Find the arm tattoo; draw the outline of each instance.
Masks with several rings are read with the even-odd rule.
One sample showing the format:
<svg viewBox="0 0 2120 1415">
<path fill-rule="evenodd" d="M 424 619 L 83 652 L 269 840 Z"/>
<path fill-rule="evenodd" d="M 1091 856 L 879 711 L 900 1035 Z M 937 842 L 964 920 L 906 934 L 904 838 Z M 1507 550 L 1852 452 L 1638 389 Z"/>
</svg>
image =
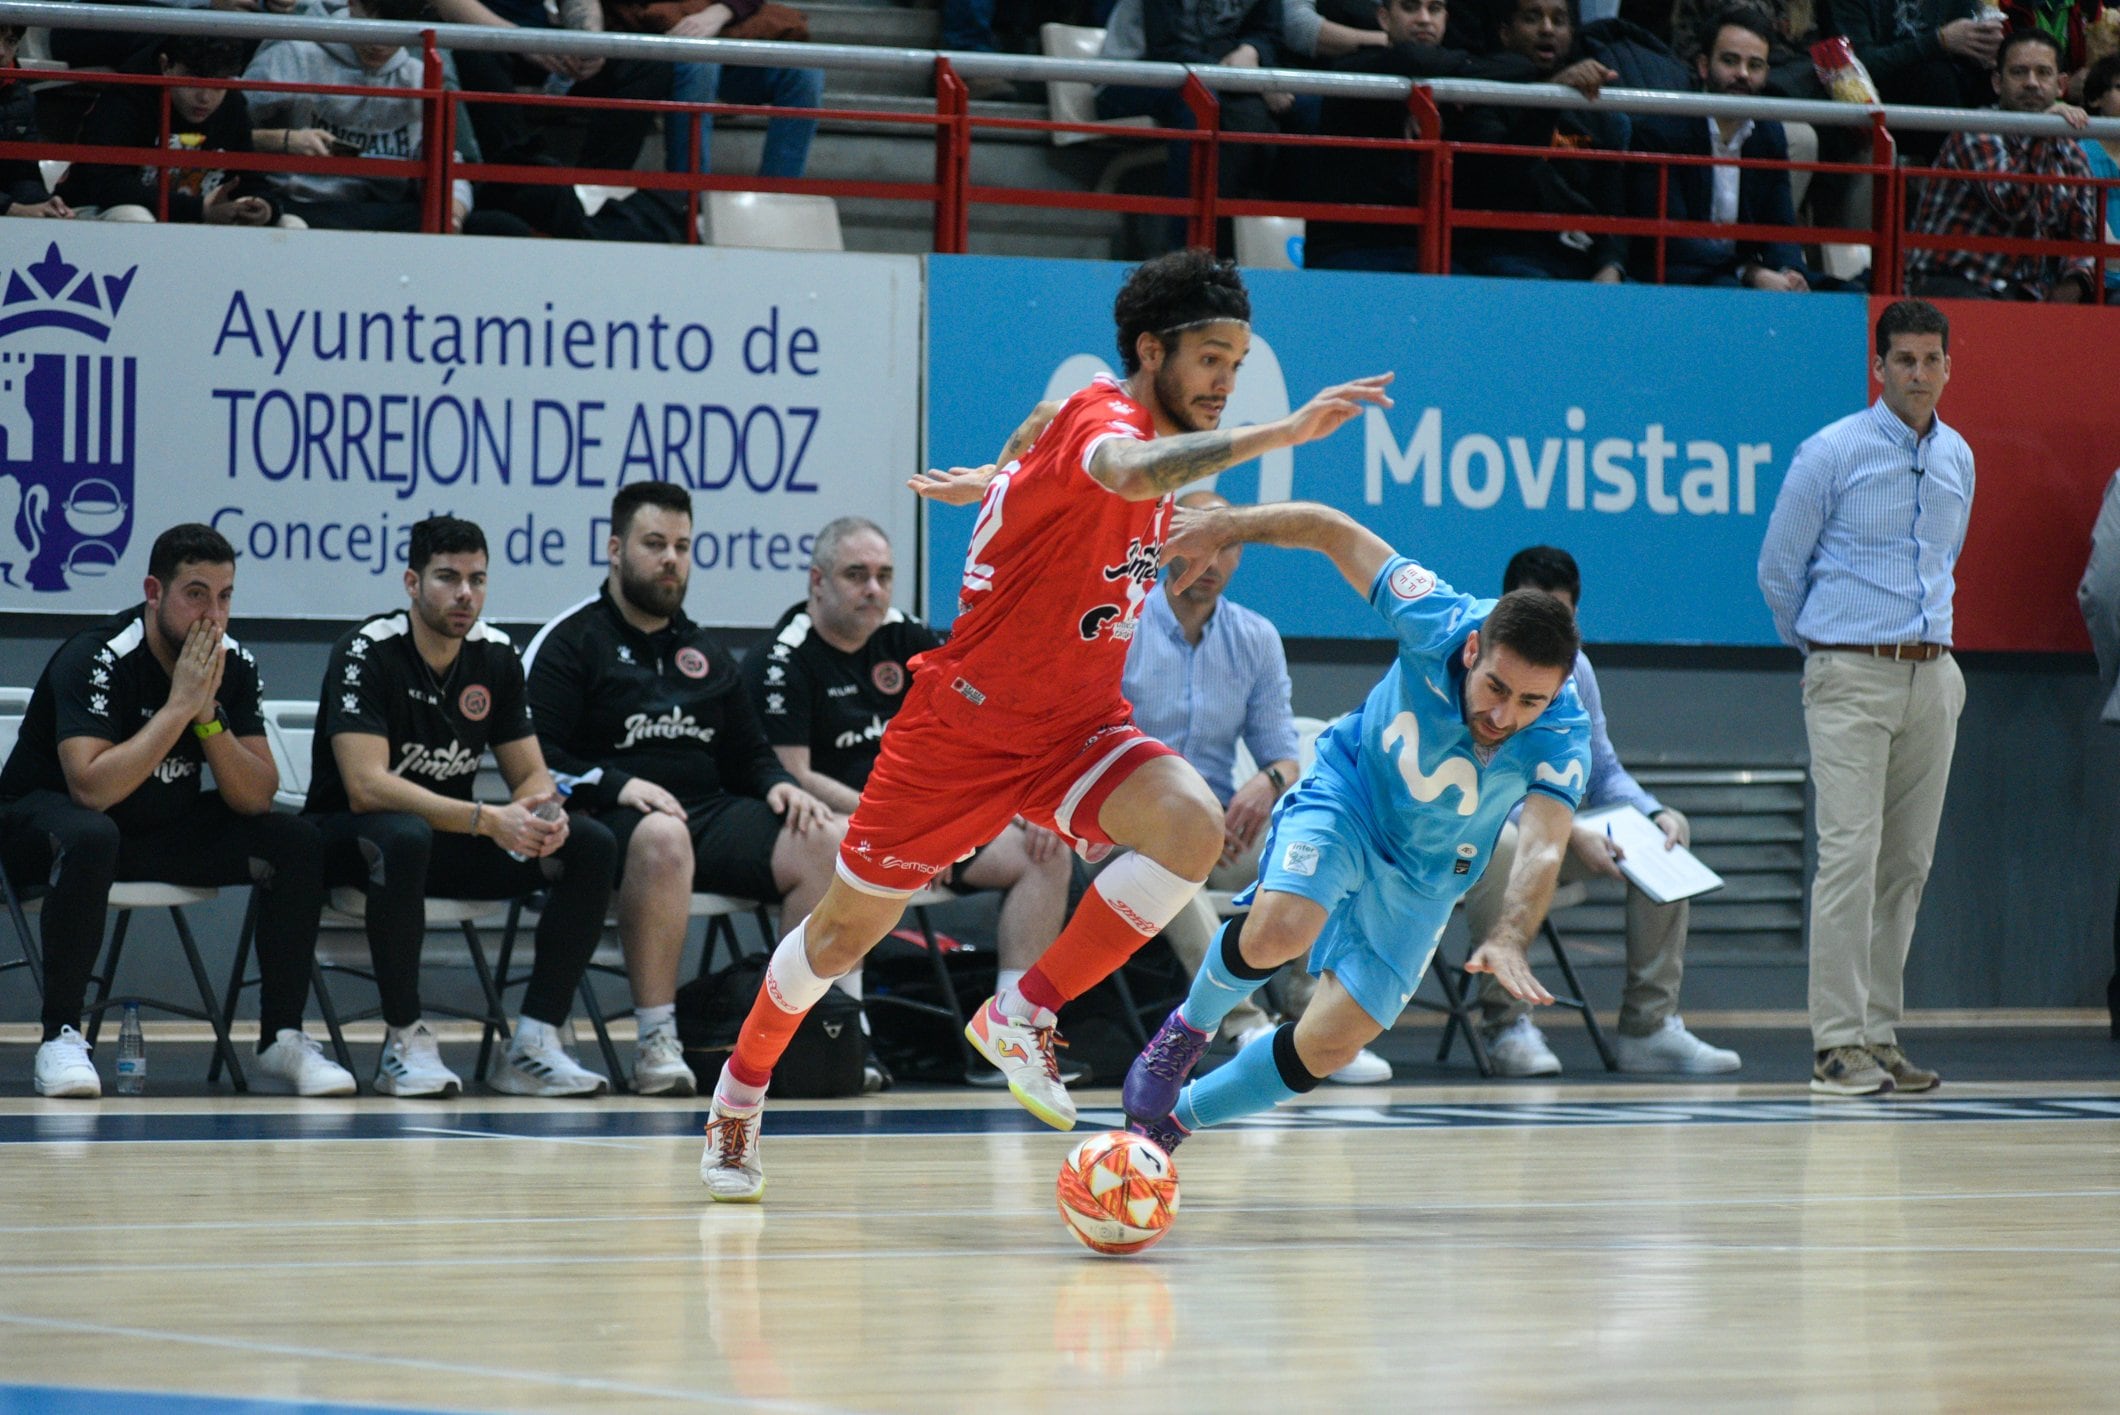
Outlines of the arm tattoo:
<svg viewBox="0 0 2120 1415">
<path fill-rule="evenodd" d="M 1166 494 L 1202 477 L 1218 472 L 1243 459 L 1235 453 L 1233 433 L 1218 430 L 1157 439 L 1146 444 L 1134 444 L 1126 448 L 1127 470 L 1160 494 Z"/>
</svg>

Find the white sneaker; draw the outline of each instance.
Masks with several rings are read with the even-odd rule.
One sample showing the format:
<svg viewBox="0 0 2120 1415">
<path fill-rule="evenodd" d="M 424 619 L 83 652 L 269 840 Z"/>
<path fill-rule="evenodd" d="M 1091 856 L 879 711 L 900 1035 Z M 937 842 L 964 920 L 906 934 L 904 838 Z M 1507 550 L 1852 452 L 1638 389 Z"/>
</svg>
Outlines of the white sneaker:
<svg viewBox="0 0 2120 1415">
<path fill-rule="evenodd" d="M 1072 1130 L 1077 1118 L 1077 1109 L 1064 1084 L 1054 1046 L 1054 1029 L 1015 1021 L 1000 1010 L 997 998 L 991 998 L 979 1009 L 965 1029 L 967 1037 L 979 1053 L 1006 1075 L 1010 1093 L 1033 1115 L 1056 1130 Z"/>
<path fill-rule="evenodd" d="M 681 1042 L 674 1028 L 660 1026 L 639 1039 L 633 1085 L 635 1092 L 642 1095 L 689 1097 L 697 1093 L 697 1077 L 684 1060 Z"/>
<path fill-rule="evenodd" d="M 1688 1031 L 1679 1017 L 1667 1017 L 1658 1030 L 1644 1037 L 1617 1035 L 1614 1046 L 1615 1056 L 1621 1072 L 1656 1073 L 1710 1074 L 1734 1071 L 1741 1067 L 1741 1057 L 1733 1050 L 1712 1046 Z"/>
<path fill-rule="evenodd" d="M 256 1055 L 253 1067 L 258 1089 L 292 1093 L 307 1097 L 346 1096 L 355 1094 L 358 1087 L 352 1074 L 325 1056 L 318 1042 L 301 1030 L 283 1028 L 278 1031 L 272 1045 Z"/>
<path fill-rule="evenodd" d="M 374 1081 L 374 1089 L 380 1094 L 412 1098 L 446 1098 L 460 1095 L 462 1088 L 461 1078 L 442 1063 L 435 1035 L 422 1019 L 406 1028 L 388 1030 Z"/>
<path fill-rule="evenodd" d="M 1333 1072 L 1328 1079 L 1336 1083 L 1346 1085 L 1371 1085 L 1389 1082 L 1393 1074 L 1389 1063 L 1370 1049 L 1364 1047 L 1349 1064 Z"/>
<path fill-rule="evenodd" d="M 1264 1038 L 1270 1038 L 1280 1025 L 1269 1018 L 1262 1018 L 1234 1034 L 1231 1040 L 1236 1050 L 1240 1051 Z"/>
<path fill-rule="evenodd" d="M 57 1037 L 41 1044 L 34 1059 L 34 1084 L 37 1094 L 54 1098 L 99 1098 L 101 1094 L 100 1078 L 85 1040 L 73 1026 L 64 1026 Z"/>
<path fill-rule="evenodd" d="M 1490 1061 L 1496 1074 L 1507 1077 L 1528 1077 L 1560 1074 L 1561 1063 L 1551 1050 L 1541 1032 L 1527 1015 L 1485 1039 Z"/>
<path fill-rule="evenodd" d="M 609 1089 L 608 1078 L 580 1066 L 562 1047 L 557 1029 L 530 1018 L 519 1019 L 514 1037 L 505 1053 L 496 1056 L 486 1081 L 495 1090 L 511 1094 L 539 1097 L 595 1096 Z"/>
<path fill-rule="evenodd" d="M 745 1112 L 726 1109 L 717 1095 L 712 1104 L 706 1130 L 706 1144 L 700 1163 L 700 1177 L 715 1202 L 748 1203 L 760 1200 L 765 1184 L 762 1166 L 761 1139 L 762 1105 Z"/>
</svg>

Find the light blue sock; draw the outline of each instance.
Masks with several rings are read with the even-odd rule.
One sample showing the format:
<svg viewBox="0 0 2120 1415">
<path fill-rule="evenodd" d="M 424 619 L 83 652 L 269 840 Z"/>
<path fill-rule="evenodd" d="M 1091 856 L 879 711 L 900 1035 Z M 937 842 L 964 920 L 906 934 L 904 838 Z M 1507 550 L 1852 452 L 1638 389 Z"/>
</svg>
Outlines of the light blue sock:
<svg viewBox="0 0 2120 1415">
<path fill-rule="evenodd" d="M 1260 987 L 1266 979 L 1242 979 L 1231 973 L 1223 958 L 1223 943 L 1233 921 L 1225 921 L 1208 950 L 1180 1009 L 1183 1020 L 1194 1029 L 1212 1036 L 1217 1032 L 1226 1016 Z"/>
<path fill-rule="evenodd" d="M 1270 1039 L 1263 1039 L 1239 1051 L 1234 1059 L 1184 1089 L 1173 1111 L 1175 1118 L 1190 1130 L 1220 1124 L 1235 1118 L 1263 1112 L 1298 1094 L 1281 1076 Z"/>
</svg>

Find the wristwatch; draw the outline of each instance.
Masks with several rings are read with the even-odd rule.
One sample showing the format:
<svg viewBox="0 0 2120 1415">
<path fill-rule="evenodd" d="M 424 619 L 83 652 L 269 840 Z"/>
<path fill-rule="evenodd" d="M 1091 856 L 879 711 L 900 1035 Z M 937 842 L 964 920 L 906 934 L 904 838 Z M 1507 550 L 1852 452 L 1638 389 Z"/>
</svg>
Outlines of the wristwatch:
<svg viewBox="0 0 2120 1415">
<path fill-rule="evenodd" d="M 1285 791 L 1288 784 L 1286 779 L 1276 765 L 1268 765 L 1264 770 L 1277 793 Z"/>
<path fill-rule="evenodd" d="M 219 734 L 226 730 L 227 722 L 225 712 L 216 704 L 214 718 L 205 724 L 195 723 L 190 727 L 196 737 L 203 740 Z"/>
</svg>

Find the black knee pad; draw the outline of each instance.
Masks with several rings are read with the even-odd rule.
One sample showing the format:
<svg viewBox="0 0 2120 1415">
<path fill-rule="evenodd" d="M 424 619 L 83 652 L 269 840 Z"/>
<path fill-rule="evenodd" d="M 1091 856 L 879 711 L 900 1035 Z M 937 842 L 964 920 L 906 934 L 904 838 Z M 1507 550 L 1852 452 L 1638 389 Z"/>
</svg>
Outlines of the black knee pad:
<svg viewBox="0 0 2120 1415">
<path fill-rule="evenodd" d="M 1221 955 L 1223 966 L 1231 975 L 1239 980 L 1257 982 L 1266 980 L 1278 971 L 1278 965 L 1261 968 L 1249 964 L 1242 956 L 1240 944 L 1241 933 L 1249 913 L 1240 913 L 1229 918 L 1221 937 Z"/>
<path fill-rule="evenodd" d="M 1317 1088 L 1325 1078 L 1312 1074 L 1299 1058 L 1294 1039 L 1295 1023 L 1282 1024 L 1272 1036 L 1273 1059 L 1283 1083 L 1296 1094 L 1306 1094 Z"/>
</svg>

